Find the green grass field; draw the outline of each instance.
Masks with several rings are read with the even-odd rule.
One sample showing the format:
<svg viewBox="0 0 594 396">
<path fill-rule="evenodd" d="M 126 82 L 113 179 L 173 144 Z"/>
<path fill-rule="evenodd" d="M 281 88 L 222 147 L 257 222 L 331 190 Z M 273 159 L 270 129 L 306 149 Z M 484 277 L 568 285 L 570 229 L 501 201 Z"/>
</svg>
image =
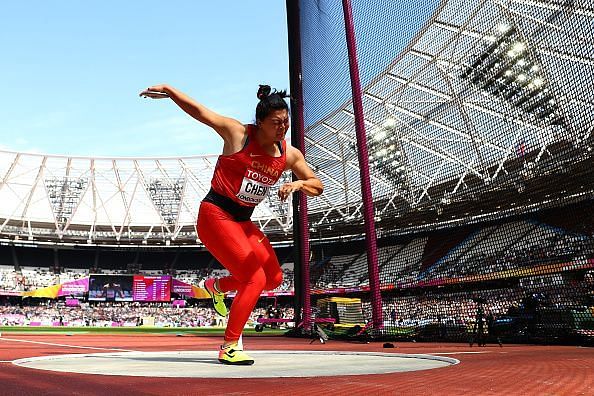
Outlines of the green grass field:
<svg viewBox="0 0 594 396">
<path fill-rule="evenodd" d="M 31 334 L 117 334 L 124 335 L 159 334 L 182 335 L 207 336 L 223 336 L 225 329 L 220 327 L 182 328 L 156 327 L 71 327 L 9 326 L 0 326 L 0 333 L 4 334 L 8 333 Z M 247 336 L 278 336 L 283 335 L 288 330 L 267 328 L 262 332 L 257 332 L 251 328 L 245 329 L 243 334 Z"/>
</svg>

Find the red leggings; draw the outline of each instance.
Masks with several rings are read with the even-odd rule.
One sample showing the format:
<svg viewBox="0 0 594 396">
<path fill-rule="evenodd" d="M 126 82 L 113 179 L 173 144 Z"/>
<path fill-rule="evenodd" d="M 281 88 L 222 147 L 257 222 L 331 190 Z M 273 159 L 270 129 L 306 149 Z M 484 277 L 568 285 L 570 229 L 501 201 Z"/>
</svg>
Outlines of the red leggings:
<svg viewBox="0 0 594 396">
<path fill-rule="evenodd" d="M 263 290 L 271 290 L 279 286 L 284 278 L 276 255 L 269 241 L 252 221 L 237 222 L 229 214 L 214 204 L 207 202 L 202 202 L 200 206 L 197 227 L 199 238 L 214 257 L 232 274 L 217 281 L 221 292 L 238 291 L 230 308 L 229 319 L 225 334 L 225 342 L 232 342 L 238 340 L 248 319 L 256 304 Z"/>
</svg>

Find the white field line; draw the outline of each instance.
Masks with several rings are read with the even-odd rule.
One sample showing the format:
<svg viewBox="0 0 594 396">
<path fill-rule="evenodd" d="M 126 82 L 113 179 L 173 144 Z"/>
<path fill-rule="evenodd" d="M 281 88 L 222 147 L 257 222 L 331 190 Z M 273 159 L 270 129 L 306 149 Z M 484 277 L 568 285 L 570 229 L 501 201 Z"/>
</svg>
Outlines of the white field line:
<svg viewBox="0 0 594 396">
<path fill-rule="evenodd" d="M 4 337 L 0 337 L 0 341 L 18 342 L 27 343 L 37 344 L 41 345 L 54 346 L 65 347 L 79 349 L 86 349 L 108 351 L 134 352 L 138 352 L 140 351 L 126 349 L 112 348 L 93 347 L 85 346 L 81 346 L 65 344 L 53 343 L 38 341 L 24 340 L 8 338 Z"/>
</svg>

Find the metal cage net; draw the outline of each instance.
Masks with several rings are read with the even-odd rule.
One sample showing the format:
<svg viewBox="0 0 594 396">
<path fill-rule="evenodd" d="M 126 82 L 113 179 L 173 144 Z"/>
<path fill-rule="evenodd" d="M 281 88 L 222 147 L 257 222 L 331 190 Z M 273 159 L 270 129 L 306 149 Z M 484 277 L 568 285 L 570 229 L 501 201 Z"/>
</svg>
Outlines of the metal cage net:
<svg viewBox="0 0 594 396">
<path fill-rule="evenodd" d="M 591 340 L 594 331 L 593 300 L 594 241 L 591 215 L 594 177 L 592 167 L 594 100 L 594 8 L 591 1 L 479 1 L 446 0 L 439 2 L 351 2 L 360 73 L 373 205 L 384 325 L 373 329 L 375 335 L 421 339 L 447 338 L 482 343 L 488 338 L 501 340 Z M 342 1 L 300 1 L 301 46 L 306 158 L 325 184 L 324 196 L 309 202 L 309 215 L 311 250 L 310 291 L 314 297 L 346 296 L 361 299 L 364 327 L 371 318 L 370 282 L 363 230 L 364 219 L 355 130 L 355 111 L 351 97 Z"/>
</svg>

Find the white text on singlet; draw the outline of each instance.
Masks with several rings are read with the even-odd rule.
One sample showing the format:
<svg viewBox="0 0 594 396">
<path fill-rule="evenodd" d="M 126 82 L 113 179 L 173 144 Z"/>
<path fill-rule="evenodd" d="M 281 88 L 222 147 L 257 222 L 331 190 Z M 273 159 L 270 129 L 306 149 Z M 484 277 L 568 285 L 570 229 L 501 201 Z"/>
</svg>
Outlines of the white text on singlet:
<svg viewBox="0 0 594 396">
<path fill-rule="evenodd" d="M 249 204 L 258 204 L 265 199 L 271 186 L 275 184 L 277 180 L 271 177 L 251 169 L 247 169 L 245 174 L 239 191 L 236 196 L 240 200 Z"/>
</svg>

